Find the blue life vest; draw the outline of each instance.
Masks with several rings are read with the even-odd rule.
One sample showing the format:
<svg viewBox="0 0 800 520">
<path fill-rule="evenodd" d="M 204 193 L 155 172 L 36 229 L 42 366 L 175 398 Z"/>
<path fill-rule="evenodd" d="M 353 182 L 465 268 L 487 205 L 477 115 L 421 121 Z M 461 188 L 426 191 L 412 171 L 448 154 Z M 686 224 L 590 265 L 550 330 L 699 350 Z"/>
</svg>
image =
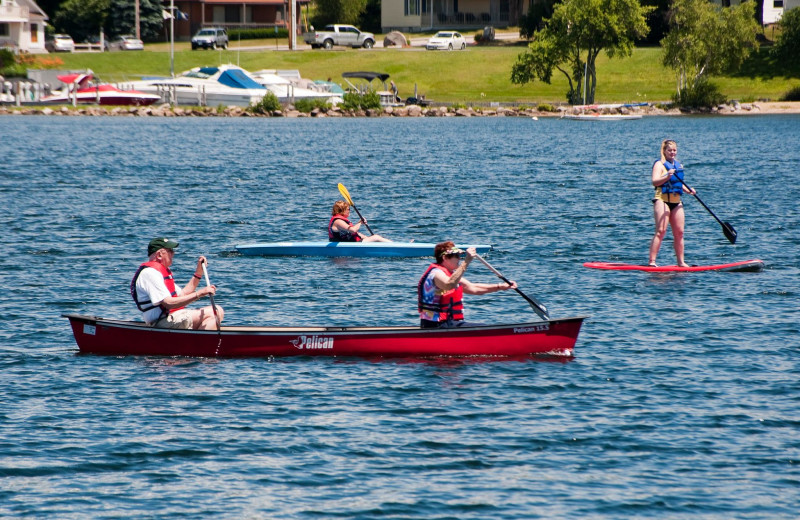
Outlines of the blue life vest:
<svg viewBox="0 0 800 520">
<path fill-rule="evenodd" d="M 679 194 L 683 194 L 683 184 L 677 179 L 684 180 L 684 171 L 682 165 L 676 160 L 671 164 L 665 160 L 662 163 L 667 171 L 675 168 L 675 172 L 668 181 L 661 185 L 661 192 L 667 194 L 671 194 L 675 193 Z"/>
</svg>

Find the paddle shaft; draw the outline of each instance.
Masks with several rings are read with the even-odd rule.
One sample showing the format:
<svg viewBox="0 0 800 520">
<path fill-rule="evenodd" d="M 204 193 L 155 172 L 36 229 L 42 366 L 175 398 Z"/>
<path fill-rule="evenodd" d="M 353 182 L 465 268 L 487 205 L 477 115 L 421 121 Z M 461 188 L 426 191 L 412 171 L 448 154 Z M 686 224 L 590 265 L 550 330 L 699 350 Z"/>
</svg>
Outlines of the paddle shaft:
<svg viewBox="0 0 800 520">
<path fill-rule="evenodd" d="M 513 289 L 528 302 L 536 313 L 543 319 L 548 320 L 550 319 L 547 309 L 543 304 L 535 299 L 528 296 L 518 288 Z M 477 258 L 488 268 L 503 281 L 509 285 L 513 283 L 505 277 L 491 265 L 481 256 L 477 254 Z"/>
<path fill-rule="evenodd" d="M 209 293 L 210 300 L 213 311 L 218 332 L 221 332 L 221 327 L 219 318 L 213 295 Z M 211 285 L 209 279 L 209 278 L 205 264 L 203 261 L 202 266 L 206 282 L 208 287 L 212 286 Z"/>
<path fill-rule="evenodd" d="M 731 243 L 735 243 L 737 234 L 733 226 L 729 223 L 721 221 L 718 217 L 702 200 L 694 191 L 694 190 L 679 177 L 675 176 L 676 179 L 684 186 L 692 192 L 692 194 L 701 204 L 717 221 L 722 227 L 725 235 Z M 675 171 L 684 171 L 682 168 Z"/>
</svg>

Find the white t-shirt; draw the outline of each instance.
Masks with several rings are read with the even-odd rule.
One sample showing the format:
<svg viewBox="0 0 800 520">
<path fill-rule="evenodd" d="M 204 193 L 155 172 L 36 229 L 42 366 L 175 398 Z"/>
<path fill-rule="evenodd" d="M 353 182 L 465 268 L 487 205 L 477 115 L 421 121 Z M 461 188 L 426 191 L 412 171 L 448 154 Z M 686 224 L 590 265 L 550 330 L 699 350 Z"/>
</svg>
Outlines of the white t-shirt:
<svg viewBox="0 0 800 520">
<path fill-rule="evenodd" d="M 150 300 L 152 305 L 158 306 L 165 298 L 171 295 L 165 284 L 162 274 L 157 270 L 151 267 L 146 267 L 140 274 L 136 283 L 137 298 L 140 302 L 144 300 Z M 150 324 L 157 321 L 163 310 L 159 307 L 143 312 L 143 318 L 146 323 Z M 182 294 L 181 289 L 176 286 L 177 296 Z"/>
</svg>

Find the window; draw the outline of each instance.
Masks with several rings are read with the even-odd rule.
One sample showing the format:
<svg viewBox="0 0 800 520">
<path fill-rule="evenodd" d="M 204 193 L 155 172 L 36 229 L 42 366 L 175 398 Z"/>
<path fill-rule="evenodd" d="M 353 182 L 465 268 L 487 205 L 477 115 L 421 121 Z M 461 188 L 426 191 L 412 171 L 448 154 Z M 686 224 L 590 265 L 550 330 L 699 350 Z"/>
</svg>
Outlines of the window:
<svg viewBox="0 0 800 520">
<path fill-rule="evenodd" d="M 774 0 L 773 3 L 773 8 L 778 9 L 782 9 L 784 6 L 784 1 L 782 0 Z"/>
<path fill-rule="evenodd" d="M 0 23 L 0 36 L 10 36 L 10 31 L 9 24 L 7 23 Z"/>
<path fill-rule="evenodd" d="M 404 0 L 404 15 L 407 16 L 420 15 L 420 0 Z"/>
</svg>

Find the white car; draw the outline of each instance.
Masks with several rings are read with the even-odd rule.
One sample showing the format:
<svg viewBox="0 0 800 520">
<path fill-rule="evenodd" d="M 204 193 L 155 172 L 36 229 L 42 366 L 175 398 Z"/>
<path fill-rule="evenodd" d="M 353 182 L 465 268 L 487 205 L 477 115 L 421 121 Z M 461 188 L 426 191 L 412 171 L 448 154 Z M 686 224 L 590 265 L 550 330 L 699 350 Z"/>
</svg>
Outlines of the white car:
<svg viewBox="0 0 800 520">
<path fill-rule="evenodd" d="M 74 52 L 74 41 L 69 35 L 63 34 L 54 34 L 53 36 L 46 39 L 45 48 L 48 52 Z"/>
<path fill-rule="evenodd" d="M 430 38 L 426 45 L 426 50 L 463 50 L 466 46 L 466 41 L 462 34 L 454 31 L 440 31 Z"/>
<path fill-rule="evenodd" d="M 133 36 L 125 35 L 117 38 L 110 42 L 106 42 L 106 46 L 108 51 L 121 50 L 143 50 L 144 48 L 142 40 L 138 39 Z"/>
</svg>

